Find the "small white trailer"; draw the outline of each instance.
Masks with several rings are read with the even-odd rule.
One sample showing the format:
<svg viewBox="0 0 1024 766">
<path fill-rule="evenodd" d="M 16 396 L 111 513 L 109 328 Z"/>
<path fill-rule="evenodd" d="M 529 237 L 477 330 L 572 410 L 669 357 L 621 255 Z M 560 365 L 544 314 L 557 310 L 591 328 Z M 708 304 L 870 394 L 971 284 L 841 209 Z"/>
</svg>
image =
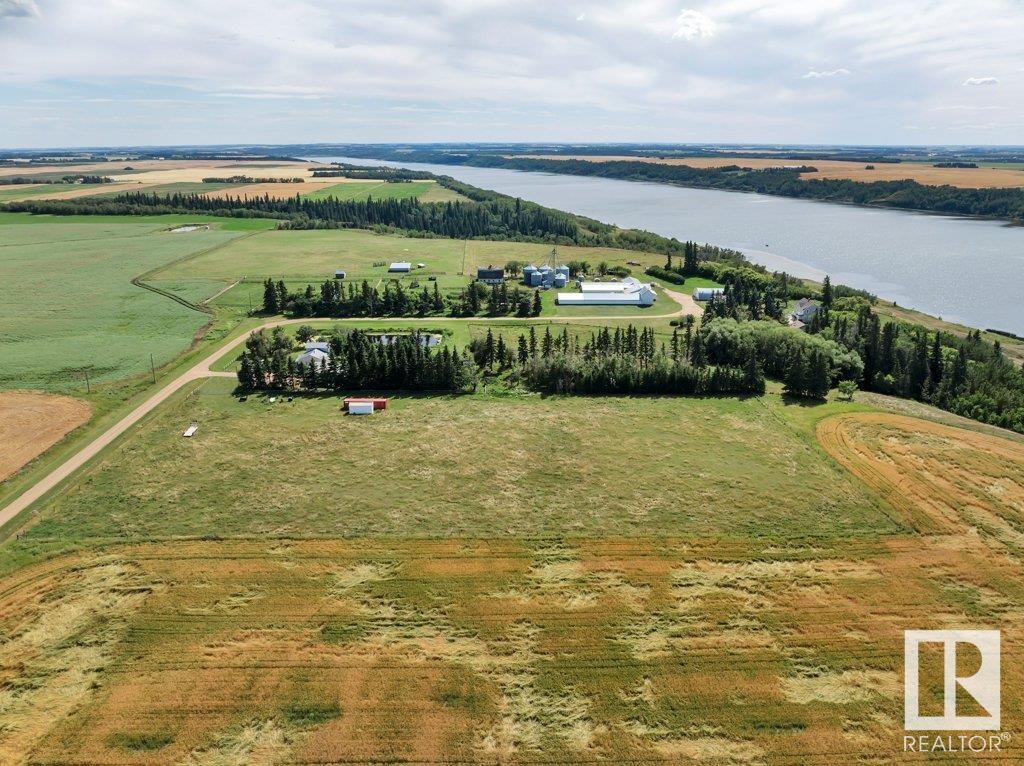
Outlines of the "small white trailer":
<svg viewBox="0 0 1024 766">
<path fill-rule="evenodd" d="M 347 410 L 349 415 L 372 415 L 374 412 L 374 403 L 371 401 L 355 401 L 348 403 Z"/>
</svg>

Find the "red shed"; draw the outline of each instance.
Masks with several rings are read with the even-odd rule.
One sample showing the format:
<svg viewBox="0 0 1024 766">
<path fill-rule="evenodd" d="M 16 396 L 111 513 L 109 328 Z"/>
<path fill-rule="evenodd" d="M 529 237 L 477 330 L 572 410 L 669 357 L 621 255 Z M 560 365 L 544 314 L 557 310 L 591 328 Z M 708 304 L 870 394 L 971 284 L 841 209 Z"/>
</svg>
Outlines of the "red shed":
<svg viewBox="0 0 1024 766">
<path fill-rule="evenodd" d="M 388 398 L 374 398 L 348 397 L 343 400 L 344 409 L 348 411 L 349 404 L 354 402 L 371 403 L 373 404 L 374 410 L 382 410 L 387 408 Z"/>
</svg>

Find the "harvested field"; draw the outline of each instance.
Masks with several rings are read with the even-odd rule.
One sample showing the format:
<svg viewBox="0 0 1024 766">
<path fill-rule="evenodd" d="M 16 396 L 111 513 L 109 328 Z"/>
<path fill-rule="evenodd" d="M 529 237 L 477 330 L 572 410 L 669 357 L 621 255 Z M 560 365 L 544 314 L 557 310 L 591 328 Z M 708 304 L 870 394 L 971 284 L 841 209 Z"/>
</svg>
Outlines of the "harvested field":
<svg viewBox="0 0 1024 766">
<path fill-rule="evenodd" d="M 1006 549 L 1018 554 L 1024 552 L 1024 534 L 1020 531 L 1024 522 L 1024 444 L 1006 439 L 896 414 L 865 413 L 843 415 L 821 421 L 816 431 L 825 450 L 889 502 L 912 528 L 925 533 L 950 534 L 982 533 L 993 547 Z"/>
<path fill-rule="evenodd" d="M 577 160 L 594 162 L 631 161 L 705 168 L 735 165 L 742 167 L 757 169 L 805 165 L 817 168 L 818 172 L 801 174 L 803 179 L 846 179 L 860 182 L 901 180 L 909 179 L 925 185 L 949 185 L 965 188 L 1001 188 L 1024 187 L 1024 169 L 983 167 L 975 168 L 938 168 L 926 163 L 907 162 L 897 163 L 875 163 L 870 170 L 865 167 L 870 163 L 834 160 L 750 158 L 744 157 L 696 157 L 662 158 L 611 155 L 528 155 L 533 158 L 553 160 Z"/>
<path fill-rule="evenodd" d="M 0 694 L 0 757 L 6 763 L 197 764 L 415 762 L 695 762 L 717 764 L 850 764 L 895 759 L 902 748 L 902 629 L 946 626 L 964 621 L 1004 628 L 1003 706 L 1021 709 L 1021 576 L 1015 567 L 970 540 L 952 549 L 939 538 L 778 549 L 766 564 L 762 542 L 669 538 L 656 540 L 497 541 L 193 541 L 111 548 L 30 567 L 0 582 L 0 626 L 4 692 Z M 1012 719 L 1005 730 L 1021 733 Z"/>
<path fill-rule="evenodd" d="M 70 397 L 32 392 L 8 391 L 0 393 L 0 444 L 4 444 L 0 456 L 0 482 L 5 480 L 76 428 L 89 420 L 91 409 L 89 403 Z"/>
</svg>

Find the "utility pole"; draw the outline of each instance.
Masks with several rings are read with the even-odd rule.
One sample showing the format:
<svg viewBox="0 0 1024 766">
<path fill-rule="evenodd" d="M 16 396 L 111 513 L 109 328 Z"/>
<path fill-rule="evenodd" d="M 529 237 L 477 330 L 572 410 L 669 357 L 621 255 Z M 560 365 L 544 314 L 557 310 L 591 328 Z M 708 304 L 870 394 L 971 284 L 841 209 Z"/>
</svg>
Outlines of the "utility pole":
<svg viewBox="0 0 1024 766">
<path fill-rule="evenodd" d="M 88 368 L 86 368 L 85 371 L 85 375 L 87 387 L 87 393 L 91 393 L 91 389 L 90 384 Z"/>
<path fill-rule="evenodd" d="M 151 359 L 151 371 L 154 383 L 156 383 L 155 367 L 153 354 L 152 351 L 150 355 Z"/>
</svg>

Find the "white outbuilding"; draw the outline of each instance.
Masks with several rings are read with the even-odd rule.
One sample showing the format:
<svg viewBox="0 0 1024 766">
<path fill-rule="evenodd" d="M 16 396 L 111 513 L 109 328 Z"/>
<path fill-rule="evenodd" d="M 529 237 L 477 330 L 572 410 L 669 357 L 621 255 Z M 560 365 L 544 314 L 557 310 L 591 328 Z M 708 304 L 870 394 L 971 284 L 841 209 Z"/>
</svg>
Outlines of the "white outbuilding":
<svg viewBox="0 0 1024 766">
<path fill-rule="evenodd" d="M 347 408 L 348 415 L 372 415 L 374 412 L 374 403 L 368 400 L 366 401 L 353 401 L 348 403 Z"/>
<path fill-rule="evenodd" d="M 724 294 L 724 288 L 716 287 L 702 287 L 694 289 L 693 293 L 693 298 L 697 301 L 709 301 Z"/>
<path fill-rule="evenodd" d="M 648 283 L 643 283 L 631 276 L 620 282 L 579 282 L 580 292 L 565 292 L 557 294 L 557 304 L 562 305 L 619 305 L 650 306 L 656 301 L 657 297 L 652 285 Z"/>
<path fill-rule="evenodd" d="M 388 272 L 407 273 L 412 270 L 412 266 L 411 262 L 394 262 L 390 264 Z"/>
</svg>

